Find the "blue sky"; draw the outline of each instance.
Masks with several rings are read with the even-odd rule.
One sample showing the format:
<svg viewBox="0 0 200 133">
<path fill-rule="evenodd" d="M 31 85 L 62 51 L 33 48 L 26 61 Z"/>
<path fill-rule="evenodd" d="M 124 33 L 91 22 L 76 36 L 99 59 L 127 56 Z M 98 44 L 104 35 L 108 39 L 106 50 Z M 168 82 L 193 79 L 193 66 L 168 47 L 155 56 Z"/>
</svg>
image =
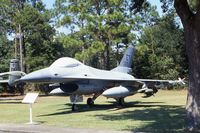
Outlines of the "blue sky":
<svg viewBox="0 0 200 133">
<path fill-rule="evenodd" d="M 45 7 L 49 9 L 52 8 L 55 1 L 56 0 L 42 0 L 42 2 L 47 6 Z"/>
</svg>

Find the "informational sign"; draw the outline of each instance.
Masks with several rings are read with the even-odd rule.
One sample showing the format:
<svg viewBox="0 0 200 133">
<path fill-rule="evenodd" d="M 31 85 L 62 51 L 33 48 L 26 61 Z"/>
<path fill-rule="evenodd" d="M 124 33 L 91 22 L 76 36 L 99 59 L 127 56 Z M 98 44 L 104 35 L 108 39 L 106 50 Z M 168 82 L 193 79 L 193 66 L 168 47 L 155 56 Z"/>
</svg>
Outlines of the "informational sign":
<svg viewBox="0 0 200 133">
<path fill-rule="evenodd" d="M 35 124 L 37 123 L 33 123 L 32 118 L 32 105 L 35 101 L 39 94 L 40 93 L 27 93 L 23 100 L 22 99 L 22 103 L 27 103 L 31 106 L 29 106 L 30 117 L 28 118 L 30 118 L 30 122 L 27 124 Z"/>
<path fill-rule="evenodd" d="M 23 100 L 22 99 L 22 103 L 28 103 L 31 104 L 29 103 L 34 103 L 39 94 L 40 93 L 27 93 Z"/>
</svg>

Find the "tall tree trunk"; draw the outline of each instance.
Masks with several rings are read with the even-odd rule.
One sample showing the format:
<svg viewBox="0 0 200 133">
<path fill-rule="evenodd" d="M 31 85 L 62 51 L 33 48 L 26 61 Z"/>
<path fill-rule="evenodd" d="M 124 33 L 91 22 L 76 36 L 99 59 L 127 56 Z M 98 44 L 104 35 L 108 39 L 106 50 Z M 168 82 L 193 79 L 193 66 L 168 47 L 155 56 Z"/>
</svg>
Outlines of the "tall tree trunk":
<svg viewBox="0 0 200 133">
<path fill-rule="evenodd" d="M 189 86 L 188 91 L 186 108 L 187 114 L 187 128 L 191 131 L 197 130 L 200 129 L 200 30 L 198 30 L 197 25 L 189 25 L 185 27 L 185 32 L 186 46 L 189 63 Z"/>
<path fill-rule="evenodd" d="M 200 20 L 200 12 L 195 13 L 191 12 L 191 11 L 187 2 L 187 0 L 174 0 L 174 5 L 176 10 L 178 14 L 181 19 L 184 29 L 185 38 L 186 44 L 185 42 L 189 65 L 189 85 L 187 98 L 187 102 L 186 106 L 187 116 L 186 120 L 187 128 L 190 131 L 196 131 L 200 130 L 200 24 L 199 26 Z"/>
</svg>

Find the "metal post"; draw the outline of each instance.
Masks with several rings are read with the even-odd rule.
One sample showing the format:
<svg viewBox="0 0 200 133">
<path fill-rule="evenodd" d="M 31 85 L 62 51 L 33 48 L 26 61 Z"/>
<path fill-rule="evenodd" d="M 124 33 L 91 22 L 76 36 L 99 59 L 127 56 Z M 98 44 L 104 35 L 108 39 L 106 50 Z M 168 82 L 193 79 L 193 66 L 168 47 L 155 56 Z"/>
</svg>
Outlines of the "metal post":
<svg viewBox="0 0 200 133">
<path fill-rule="evenodd" d="M 15 36 L 14 40 L 15 38 L 15 51 L 14 49 L 15 53 L 15 59 L 17 59 L 17 36 Z"/>
<path fill-rule="evenodd" d="M 32 118 L 32 103 L 30 103 L 30 124 L 32 124 L 33 123 Z"/>
<path fill-rule="evenodd" d="M 21 71 L 25 71 L 23 69 L 23 59 L 22 46 L 22 36 L 23 36 L 21 32 L 21 25 L 19 23 L 19 33 L 20 37 L 19 38 L 20 52 L 20 62 L 21 66 L 20 64 L 21 68 Z"/>
</svg>

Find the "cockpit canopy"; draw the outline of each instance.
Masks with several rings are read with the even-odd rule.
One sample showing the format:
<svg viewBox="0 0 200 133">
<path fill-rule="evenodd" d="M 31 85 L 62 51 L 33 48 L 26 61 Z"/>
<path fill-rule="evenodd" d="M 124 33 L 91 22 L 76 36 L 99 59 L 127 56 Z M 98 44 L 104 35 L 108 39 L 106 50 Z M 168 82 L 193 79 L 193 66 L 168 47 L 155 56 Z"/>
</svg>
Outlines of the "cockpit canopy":
<svg viewBox="0 0 200 133">
<path fill-rule="evenodd" d="M 76 67 L 82 64 L 81 62 L 75 59 L 67 57 L 63 57 L 61 58 L 60 58 L 53 63 L 50 67 Z"/>
</svg>

